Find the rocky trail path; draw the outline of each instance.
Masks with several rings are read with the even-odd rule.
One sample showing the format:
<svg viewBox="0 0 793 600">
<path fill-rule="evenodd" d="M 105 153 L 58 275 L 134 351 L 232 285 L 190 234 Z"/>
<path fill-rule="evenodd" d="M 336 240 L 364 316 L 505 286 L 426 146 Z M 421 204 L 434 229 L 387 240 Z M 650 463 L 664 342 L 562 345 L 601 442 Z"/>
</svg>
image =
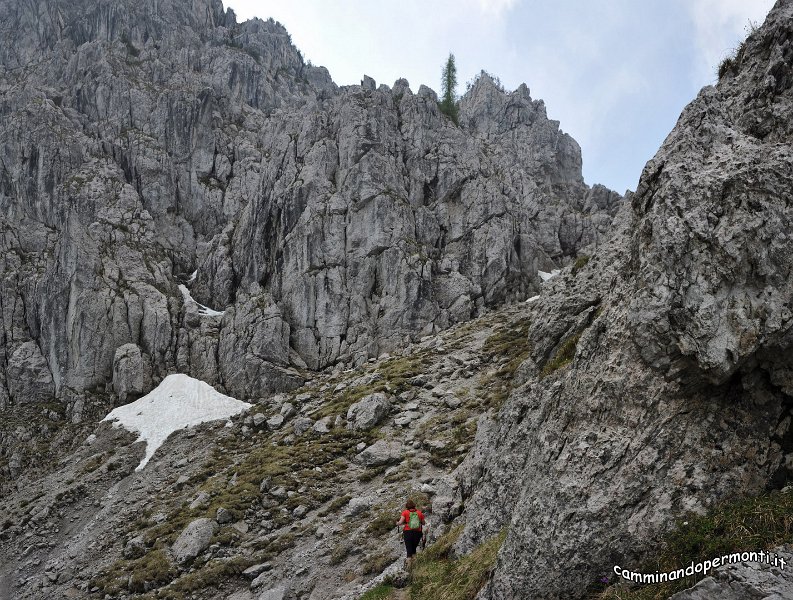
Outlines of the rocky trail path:
<svg viewBox="0 0 793 600">
<path fill-rule="evenodd" d="M 312 588 L 306 598 L 355 598 L 402 564 L 404 549 L 392 527 L 408 494 L 431 508 L 431 535 L 434 539 L 460 511 L 453 472 L 471 447 L 479 415 L 498 406 L 508 392 L 510 375 L 520 361 L 532 304 L 524 302 L 498 310 L 407 347 L 402 353 L 372 360 L 356 369 L 320 372 L 297 391 L 265 398 L 242 417 L 176 432 L 159 448 L 143 471 L 133 472 L 144 450 L 129 434 L 103 423 L 74 456 L 62 460 L 68 465 L 37 484 L 32 502 L 23 505 L 14 494 L 1 503 L 13 524 L 4 534 L 2 564 L 20 566 L 2 580 L 8 598 L 56 598 L 65 594 L 95 597 L 122 593 L 154 547 L 168 549 L 190 519 L 206 516 L 214 523 L 211 548 L 202 547 L 190 578 L 225 561 L 235 560 L 254 565 L 242 599 L 256 598 L 278 583 L 271 573 L 297 574 L 286 583 L 293 589 Z M 240 583 L 238 576 L 221 578 L 210 591 L 195 598 L 227 597 Z M 311 568 L 322 577 L 301 578 Z M 407 598 L 407 590 L 395 590 L 395 598 Z"/>
</svg>

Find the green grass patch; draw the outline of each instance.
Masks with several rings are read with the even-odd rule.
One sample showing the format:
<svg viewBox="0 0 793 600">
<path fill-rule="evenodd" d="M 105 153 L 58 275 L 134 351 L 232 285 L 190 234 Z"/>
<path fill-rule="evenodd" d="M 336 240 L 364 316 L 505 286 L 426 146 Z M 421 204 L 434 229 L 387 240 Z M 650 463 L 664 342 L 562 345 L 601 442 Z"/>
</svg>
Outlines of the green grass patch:
<svg viewBox="0 0 793 600">
<path fill-rule="evenodd" d="M 361 596 L 360 600 L 386 600 L 391 597 L 394 589 L 391 585 L 386 584 L 382 584 L 370 590 Z"/>
<path fill-rule="evenodd" d="M 248 558 L 237 557 L 230 559 L 224 559 L 210 560 L 200 569 L 182 576 L 168 588 L 176 592 L 188 593 L 211 588 L 217 588 L 228 579 L 239 578 L 244 570 L 253 565 L 255 561 Z"/>
<path fill-rule="evenodd" d="M 467 555 L 454 559 L 449 556 L 452 547 L 462 532 L 462 525 L 449 531 L 424 552 L 418 555 L 413 568 L 411 583 L 408 589 L 409 597 L 413 600 L 431 598 L 435 600 L 473 600 L 487 581 L 495 563 L 498 552 L 506 536 L 505 530 L 482 544 Z"/>
<path fill-rule="evenodd" d="M 501 362 L 498 368 L 480 377 L 476 393 L 473 401 L 476 406 L 483 409 L 494 408 L 498 410 L 512 391 L 515 371 L 529 356 L 531 348 L 528 338 L 528 334 L 531 322 L 528 318 L 523 318 L 498 328 L 484 343 L 482 349 L 482 355 L 493 361 Z M 472 403 L 466 401 L 466 406 Z"/>
<path fill-rule="evenodd" d="M 121 560 L 116 562 L 93 583 L 106 594 L 116 597 L 121 593 L 125 591 L 140 593 L 145 592 L 147 587 L 160 587 L 170 582 L 176 577 L 177 573 L 164 550 L 156 548 L 140 558 L 133 560 Z"/>
<path fill-rule="evenodd" d="M 396 558 L 390 550 L 382 550 L 382 551 L 368 555 L 361 563 L 362 574 L 378 574 L 383 572 Z"/>
<path fill-rule="evenodd" d="M 327 507 L 318 512 L 318 517 L 325 517 L 329 515 L 338 513 L 341 509 L 345 507 L 354 496 L 347 494 L 333 500 Z"/>
<path fill-rule="evenodd" d="M 564 341 L 554 355 L 544 366 L 540 374 L 540 378 L 545 378 L 558 370 L 565 367 L 571 363 L 575 355 L 577 344 L 581 336 L 581 332 Z"/>
<path fill-rule="evenodd" d="M 410 379 L 425 372 L 432 364 L 428 351 L 405 357 L 394 357 L 385 361 L 376 368 L 376 372 L 380 377 L 369 384 L 348 388 L 327 398 L 323 406 L 311 417 L 318 418 L 340 414 L 346 415 L 348 408 L 353 404 L 368 395 L 380 392 L 391 394 L 399 394 L 411 388 Z"/>
<path fill-rule="evenodd" d="M 582 269 L 587 265 L 590 259 L 590 256 L 583 254 L 577 258 L 573 264 L 571 272 L 574 276 Z"/>
<path fill-rule="evenodd" d="M 675 529 L 665 536 L 658 556 L 633 570 L 645 573 L 668 572 L 707 560 L 733 553 L 766 550 L 784 543 L 793 542 L 793 492 L 774 491 L 760 496 L 730 501 L 715 507 L 704 516 L 690 514 L 678 521 Z M 639 587 L 630 587 L 623 583 L 611 586 L 599 596 L 603 600 L 662 600 L 677 592 L 695 585 L 704 576 L 697 575 L 662 584 L 649 584 Z"/>
</svg>

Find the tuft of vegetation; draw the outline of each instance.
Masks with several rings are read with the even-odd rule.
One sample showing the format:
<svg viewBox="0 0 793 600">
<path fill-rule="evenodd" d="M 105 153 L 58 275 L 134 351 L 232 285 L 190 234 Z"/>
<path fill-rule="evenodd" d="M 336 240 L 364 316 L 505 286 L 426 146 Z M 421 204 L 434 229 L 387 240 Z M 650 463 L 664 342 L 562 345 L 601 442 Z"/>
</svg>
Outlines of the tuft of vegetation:
<svg viewBox="0 0 793 600">
<path fill-rule="evenodd" d="M 386 584 L 382 584 L 365 593 L 359 600 L 386 600 L 390 598 L 394 590 L 393 586 Z"/>
<path fill-rule="evenodd" d="M 334 500 L 325 508 L 318 512 L 318 517 L 326 517 L 326 516 L 338 513 L 344 506 L 346 506 L 353 497 L 351 494 L 347 494 L 346 495 L 339 497 Z"/>
<path fill-rule="evenodd" d="M 727 56 L 721 61 L 718 67 L 718 79 L 720 80 L 729 73 L 736 74 L 743 61 L 746 49 L 747 38 L 757 31 L 759 23 L 749 20 L 744 29 L 746 33 L 746 38 Z"/>
<path fill-rule="evenodd" d="M 349 388 L 327 399 L 319 410 L 312 415 L 313 419 L 340 414 L 345 414 L 350 406 L 364 397 L 373 393 L 384 392 L 391 394 L 398 394 L 411 389 L 410 379 L 425 372 L 432 363 L 428 351 L 404 357 L 394 357 L 385 361 L 378 367 L 376 372 L 379 376 L 370 383 Z"/>
<path fill-rule="evenodd" d="M 454 54 L 450 53 L 442 71 L 441 86 L 441 98 L 439 105 L 441 112 L 447 116 L 458 126 L 459 120 L 458 107 L 456 99 L 457 73 Z"/>
<path fill-rule="evenodd" d="M 468 555 L 455 559 L 450 558 L 451 548 L 462 532 L 462 525 L 446 533 L 424 552 L 417 556 L 412 572 L 412 579 L 408 591 L 409 597 L 414 600 L 430 598 L 437 600 L 473 600 L 489 578 L 499 550 L 506 536 L 505 530 L 479 546 Z"/>
<path fill-rule="evenodd" d="M 731 72 L 735 73 L 737 69 L 735 58 L 731 56 L 726 56 L 720 63 L 718 67 L 718 77 L 720 81 L 727 73 Z"/>
<path fill-rule="evenodd" d="M 487 374 L 480 378 L 478 395 L 482 400 L 484 409 L 491 408 L 499 409 L 512 390 L 515 371 L 529 356 L 531 348 L 529 343 L 528 334 L 531 322 L 527 317 L 509 323 L 499 329 L 486 340 L 482 348 L 482 354 L 491 362 L 500 362 L 500 366 L 493 372 Z"/>
<path fill-rule="evenodd" d="M 346 540 L 341 540 L 334 548 L 331 552 L 329 558 L 329 564 L 332 566 L 336 566 L 342 563 L 351 553 L 353 549 L 352 543 Z"/>
<path fill-rule="evenodd" d="M 153 588 L 160 587 L 171 582 L 178 575 L 164 550 L 160 549 L 154 549 L 139 559 L 117 561 L 93 583 L 106 594 L 116 597 L 125 590 L 141 593 Z"/>
<path fill-rule="evenodd" d="M 774 491 L 755 497 L 728 501 L 713 508 L 705 515 L 690 514 L 679 520 L 675 528 L 665 536 L 658 556 L 635 570 L 644 573 L 667 572 L 686 567 L 692 564 L 737 552 L 766 550 L 790 542 L 793 537 L 793 491 Z M 621 582 L 608 588 L 598 597 L 602 600 L 660 600 L 665 599 L 677 592 L 694 586 L 704 575 L 696 574 L 673 582 L 636 586 Z"/>
<path fill-rule="evenodd" d="M 590 259 L 590 256 L 583 254 L 577 258 L 572 267 L 571 272 L 574 277 L 577 273 L 587 265 Z"/>
<path fill-rule="evenodd" d="M 169 588 L 176 592 L 189 593 L 212 588 L 217 588 L 227 579 L 239 577 L 245 569 L 255 564 L 254 560 L 248 558 L 236 557 L 231 559 L 217 559 L 211 560 L 199 570 L 191 572 L 179 578 Z"/>
<path fill-rule="evenodd" d="M 540 374 L 540 378 L 545 378 L 558 370 L 565 367 L 571 363 L 575 355 L 577 344 L 581 336 L 581 332 L 564 341 L 554 355 L 544 366 Z"/>
<path fill-rule="evenodd" d="M 361 564 L 362 573 L 367 574 L 378 574 L 383 572 L 396 558 L 391 550 L 387 549 L 369 555 Z"/>
</svg>

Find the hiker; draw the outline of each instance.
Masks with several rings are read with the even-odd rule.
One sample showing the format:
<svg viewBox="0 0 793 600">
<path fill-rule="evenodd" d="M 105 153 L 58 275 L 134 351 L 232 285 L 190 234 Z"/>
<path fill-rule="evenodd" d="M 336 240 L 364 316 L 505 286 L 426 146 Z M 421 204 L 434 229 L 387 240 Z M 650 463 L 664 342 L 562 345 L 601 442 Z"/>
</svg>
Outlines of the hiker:
<svg viewBox="0 0 793 600">
<path fill-rule="evenodd" d="M 416 509 L 415 503 L 409 498 L 405 504 L 405 509 L 401 514 L 400 520 L 396 523 L 397 527 L 404 525 L 403 534 L 407 554 L 406 563 L 406 569 L 410 569 L 418 547 L 424 537 L 425 540 L 428 527 L 426 523 L 424 514 L 420 511 Z"/>
</svg>

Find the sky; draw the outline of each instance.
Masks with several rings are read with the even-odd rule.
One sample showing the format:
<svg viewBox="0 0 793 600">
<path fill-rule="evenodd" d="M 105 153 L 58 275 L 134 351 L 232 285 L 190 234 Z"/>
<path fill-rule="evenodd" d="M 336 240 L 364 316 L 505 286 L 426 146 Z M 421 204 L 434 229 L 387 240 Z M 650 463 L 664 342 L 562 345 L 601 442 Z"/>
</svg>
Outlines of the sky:
<svg viewBox="0 0 793 600">
<path fill-rule="evenodd" d="M 359 84 L 364 74 L 390 86 L 403 76 L 416 92 L 422 83 L 438 91 L 442 66 L 450 52 L 454 53 L 458 70 L 458 93 L 465 93 L 465 84 L 483 69 L 496 76 L 511 90 L 526 82 L 534 99 L 544 99 L 549 118 L 559 120 L 561 129 L 571 135 L 582 147 L 584 178 L 588 184 L 601 183 L 619 192 L 635 188 L 644 164 L 653 156 L 685 107 L 703 86 L 715 84 L 718 63 L 738 46 L 752 25 L 762 24 L 774 0 L 411 0 L 367 2 L 362 0 L 224 0 L 224 5 L 233 8 L 239 20 L 271 17 L 284 25 L 307 61 L 326 67 L 338 85 Z"/>
</svg>

